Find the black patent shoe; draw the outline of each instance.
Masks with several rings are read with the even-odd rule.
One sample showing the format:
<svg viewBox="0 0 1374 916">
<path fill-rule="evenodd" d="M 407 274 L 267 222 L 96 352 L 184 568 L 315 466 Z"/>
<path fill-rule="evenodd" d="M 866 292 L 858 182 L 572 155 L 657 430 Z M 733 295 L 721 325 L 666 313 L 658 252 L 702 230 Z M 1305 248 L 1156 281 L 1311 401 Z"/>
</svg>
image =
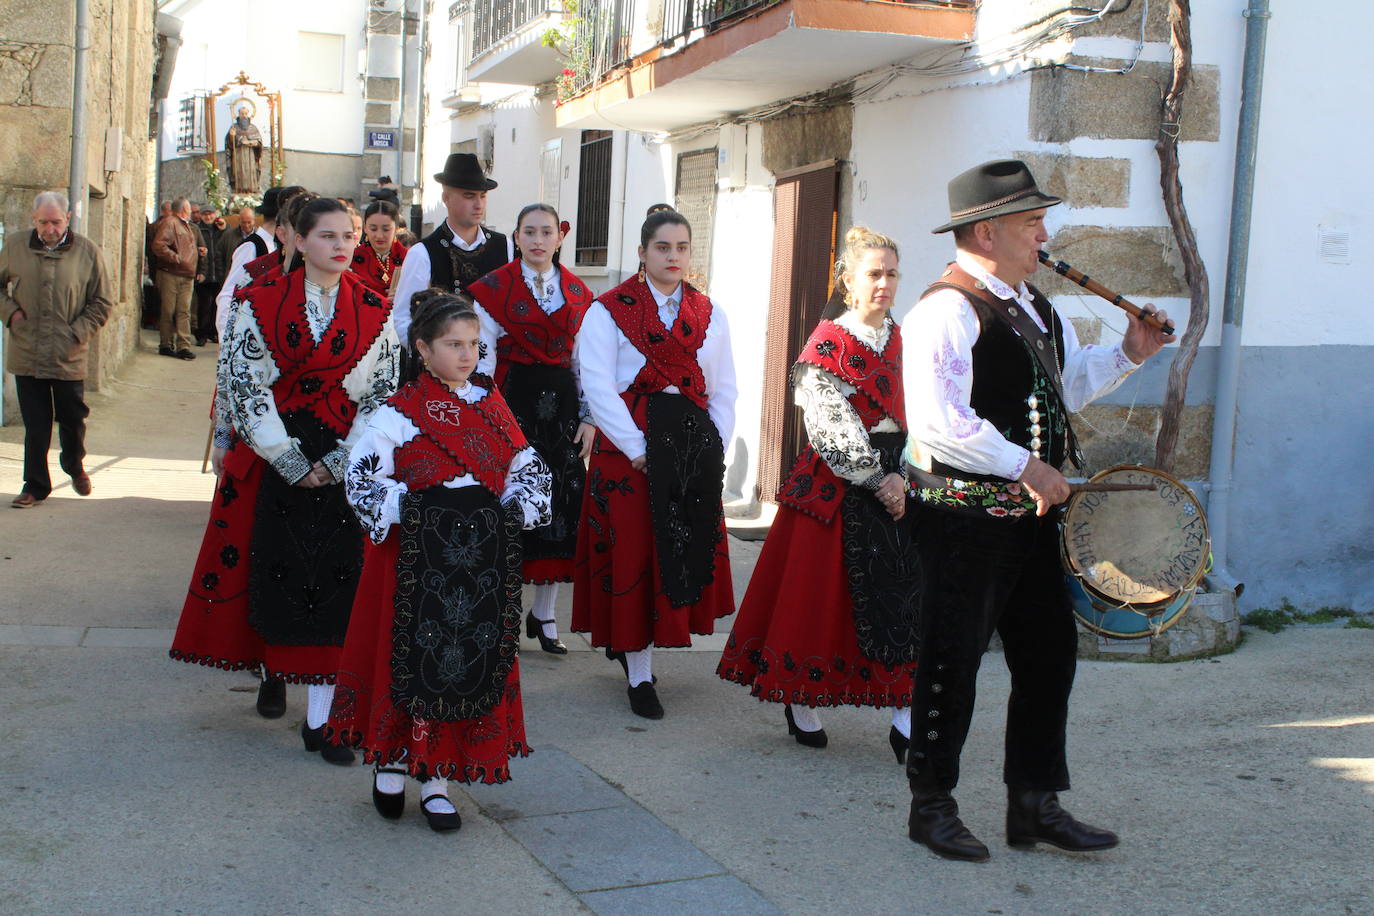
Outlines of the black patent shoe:
<svg viewBox="0 0 1374 916">
<path fill-rule="evenodd" d="M 890 727 L 889 738 L 889 742 L 898 763 L 905 764 L 908 749 L 910 744 L 910 739 L 902 734 L 894 725 Z"/>
<path fill-rule="evenodd" d="M 664 715 L 664 710 L 656 694 L 656 691 L 651 681 L 628 687 L 628 694 L 632 711 L 637 715 L 649 719 L 662 719 Z"/>
<path fill-rule="evenodd" d="M 793 736 L 798 744 L 814 748 L 825 748 L 828 744 L 828 737 L 824 729 L 813 731 L 806 731 L 797 727 L 790 706 L 785 704 L 784 708 L 789 734 Z"/>
<path fill-rule="evenodd" d="M 351 748 L 331 743 L 324 737 L 323 726 L 313 729 L 309 728 L 306 722 L 302 722 L 301 735 L 305 750 L 312 753 L 318 752 L 325 761 L 333 764 L 345 766 L 355 763 L 355 754 Z"/>
<path fill-rule="evenodd" d="M 274 719 L 282 717 L 286 710 L 286 685 L 284 680 L 279 678 L 267 678 L 260 683 L 256 704 L 256 708 L 259 715 L 265 718 Z"/>
<path fill-rule="evenodd" d="M 427 805 L 432 801 L 438 799 L 452 802 L 446 794 L 435 794 L 422 799 L 422 811 L 431 829 L 437 832 L 455 831 L 461 828 L 462 821 L 461 816 L 456 810 L 449 813 L 432 812 Z"/>
<path fill-rule="evenodd" d="M 526 637 L 537 639 L 543 652 L 564 656 L 568 651 L 567 647 L 557 637 L 549 638 L 544 634 L 542 622 L 533 617 L 532 612 L 528 612 L 526 620 Z"/>
<path fill-rule="evenodd" d="M 375 776 L 372 791 L 372 800 L 375 808 L 382 817 L 389 820 L 397 820 L 403 815 L 405 804 L 405 792 L 403 786 L 402 791 L 395 793 L 384 793 L 377 788 Z M 376 773 L 398 773 L 404 776 L 405 770 L 379 769 Z"/>
<path fill-rule="evenodd" d="M 914 793 L 909 818 L 909 836 L 912 841 L 922 844 L 941 857 L 960 861 L 983 862 L 991 858 L 988 848 L 972 834 L 959 818 L 957 804 L 949 793 L 939 791 Z"/>
<path fill-rule="evenodd" d="M 1014 848 L 1027 849 L 1039 842 L 1044 842 L 1063 850 L 1074 852 L 1089 852 L 1110 849 L 1118 845 L 1119 839 L 1115 833 L 1079 822 L 1059 805 L 1056 792 L 1039 790 L 1016 789 L 1008 787 L 1007 843 Z"/>
</svg>

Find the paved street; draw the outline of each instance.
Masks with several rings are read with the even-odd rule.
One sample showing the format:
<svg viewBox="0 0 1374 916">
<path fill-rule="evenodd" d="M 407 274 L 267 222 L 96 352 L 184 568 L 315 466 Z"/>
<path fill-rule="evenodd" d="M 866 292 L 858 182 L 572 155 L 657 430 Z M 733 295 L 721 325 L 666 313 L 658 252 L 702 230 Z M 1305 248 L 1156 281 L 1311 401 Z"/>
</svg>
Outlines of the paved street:
<svg viewBox="0 0 1374 916">
<path fill-rule="evenodd" d="M 44 505 L 21 513 L 6 506 L 20 485 L 22 426 L 0 431 L 0 787 L 0 913 L 734 913 L 1374 913 L 1374 663 L 1374 631 L 1313 627 L 1254 633 L 1229 657 L 1176 664 L 1081 663 L 1070 724 L 1071 812 L 1121 833 L 1121 848 L 1093 857 L 1009 850 L 1001 840 L 1000 727 L 1008 686 L 1001 657 L 988 656 L 958 799 L 969 824 L 994 850 L 984 866 L 941 861 L 905 839 L 906 783 L 886 744 L 887 715 L 874 709 L 826 711 L 829 749 L 807 750 L 789 739 L 779 710 L 713 676 L 724 634 L 655 658 L 667 718 L 653 723 L 630 714 L 619 669 L 574 636 L 566 658 L 547 656 L 528 640 L 522 659 L 527 725 L 535 755 L 514 763 L 511 784 L 453 791 L 465 823 L 458 835 L 434 835 L 420 817 L 413 783 L 406 818 L 385 823 L 372 810 L 366 769 L 330 767 L 300 748 L 305 690 L 291 687 L 287 717 L 270 722 L 255 715 L 252 677 L 171 662 L 166 655 L 203 527 L 213 484 L 201 471 L 214 347 L 192 364 L 154 356 L 144 345 L 105 393 L 93 396 L 88 465 L 96 492 L 77 498 L 51 458 L 58 489 Z M 758 544 L 732 540 L 737 592 L 742 594 Z M 570 590 L 564 589 L 558 614 L 568 624 Z"/>
</svg>

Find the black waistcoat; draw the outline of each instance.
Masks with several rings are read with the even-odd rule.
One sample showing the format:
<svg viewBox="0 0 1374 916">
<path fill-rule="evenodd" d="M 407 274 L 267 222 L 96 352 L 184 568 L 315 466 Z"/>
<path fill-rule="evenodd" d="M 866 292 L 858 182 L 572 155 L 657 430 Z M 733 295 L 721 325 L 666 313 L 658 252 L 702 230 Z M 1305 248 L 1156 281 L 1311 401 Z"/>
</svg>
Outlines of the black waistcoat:
<svg viewBox="0 0 1374 916">
<path fill-rule="evenodd" d="M 505 235 L 482 226 L 486 241 L 479 247 L 468 252 L 453 244 L 453 234 L 445 220 L 436 230 L 421 240 L 429 256 L 431 268 L 430 285 L 455 292 L 463 292 L 478 279 L 508 262 L 507 241 Z"/>
<path fill-rule="evenodd" d="M 1069 429 L 1068 412 L 1056 393 L 1054 385 L 1030 351 L 1029 344 L 1017 334 L 1006 320 L 994 314 L 991 307 L 974 296 L 965 295 L 980 320 L 979 336 L 972 349 L 973 382 L 970 403 L 974 412 L 994 425 L 1006 439 L 1033 452 L 1029 397 L 1037 396 L 1041 444 L 1040 457 L 1058 470 L 1069 456 Z M 1026 284 L 1044 326 L 1050 328 L 1057 363 L 1062 374 L 1065 358 L 1064 330 L 1062 320 L 1042 293 Z M 932 460 L 932 473 L 968 480 L 996 480 L 1000 478 L 973 473 Z"/>
</svg>

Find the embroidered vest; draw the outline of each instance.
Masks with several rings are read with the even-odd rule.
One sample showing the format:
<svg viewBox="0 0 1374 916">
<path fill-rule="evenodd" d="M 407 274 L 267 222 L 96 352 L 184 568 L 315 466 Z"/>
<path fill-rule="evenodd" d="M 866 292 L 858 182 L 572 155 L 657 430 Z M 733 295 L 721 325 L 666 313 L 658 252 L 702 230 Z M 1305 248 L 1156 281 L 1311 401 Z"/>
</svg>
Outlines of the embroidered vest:
<svg viewBox="0 0 1374 916">
<path fill-rule="evenodd" d="M 442 221 L 436 230 L 421 240 L 429 255 L 431 268 L 430 285 L 455 292 L 466 292 L 469 286 L 488 273 L 507 263 L 507 240 L 503 234 L 482 226 L 486 239 L 482 246 L 471 251 L 463 250 L 453 243 L 454 237 L 446 221 Z"/>
<path fill-rule="evenodd" d="M 389 294 L 392 279 L 401 266 L 408 249 L 399 242 L 394 241 L 388 255 L 388 262 L 384 265 L 378 257 L 372 245 L 365 241 L 357 246 L 351 262 L 350 268 L 358 278 L 376 292 L 385 295 Z"/>
<path fill-rule="evenodd" d="M 670 328 L 666 328 L 659 317 L 657 304 L 646 282 L 635 276 L 597 299 L 608 311 L 617 328 L 646 359 L 646 363 L 623 395 L 633 405 L 634 396 L 658 392 L 670 386 L 676 386 L 680 393 L 702 409 L 707 409 L 708 399 L 704 374 L 695 356 L 704 341 L 712 317 L 713 305 L 709 298 L 684 282 L 681 287 L 682 297 L 677 318 Z M 632 414 L 642 430 L 643 424 L 642 412 L 634 410 L 632 405 Z"/>
<path fill-rule="evenodd" d="M 343 380 L 364 357 L 385 327 L 391 304 L 345 272 L 341 277 L 332 319 L 318 345 L 311 336 L 305 308 L 304 271 L 299 269 L 283 277 L 266 277 L 242 291 L 242 298 L 249 303 L 269 353 L 281 375 L 272 387 L 279 413 L 306 409 L 341 437 L 347 435 L 358 408 L 344 388 Z"/>
<path fill-rule="evenodd" d="M 484 276 L 467 290 L 506 333 L 497 342 L 496 381 L 502 383 L 510 362 L 571 367 L 574 339 L 593 297 L 585 284 L 570 271 L 559 268 L 559 283 L 566 303 L 551 314 L 545 314 L 524 280 L 520 259 L 516 259 Z"/>
<path fill-rule="evenodd" d="M 796 365 L 814 365 L 857 389 L 848 399 L 867 430 L 885 418 L 895 420 L 904 435 L 907 429 L 901 366 L 902 343 L 899 325 L 893 323 L 883 353 L 876 354 L 850 331 L 835 322 L 823 319 L 804 346 Z M 831 521 L 839 507 L 845 481 L 830 468 L 809 443 L 799 455 L 775 497 L 777 502 L 826 522 Z"/>
<path fill-rule="evenodd" d="M 278 249 L 262 255 L 244 264 L 244 270 L 250 278 L 250 282 L 260 280 L 271 270 L 275 269 L 280 272 L 283 264 L 284 254 L 282 250 Z M 252 237 L 261 241 L 257 235 Z"/>
<path fill-rule="evenodd" d="M 396 479 L 406 484 L 411 492 L 439 485 L 458 476 L 470 474 L 499 500 L 504 490 L 510 463 L 516 453 L 526 447 L 527 442 L 504 399 L 489 378 L 474 374 L 469 381 L 487 389 L 488 394 L 476 402 L 463 401 L 428 371 L 406 384 L 387 402 L 420 429 L 420 435 L 399 446 L 394 457 Z"/>
<path fill-rule="evenodd" d="M 921 298 L 940 288 L 955 287 L 966 297 L 978 318 L 981 329 L 972 349 L 973 382 L 969 404 L 977 415 L 992 423 L 1006 439 L 1034 453 L 1032 424 L 1040 425 L 1040 457 L 1057 469 L 1070 457 L 1072 434 L 1067 409 L 1057 393 L 1057 383 L 1050 379 L 1024 340 L 985 298 L 993 294 L 978 289 L 977 280 L 952 263 L 942 276 L 942 281 L 929 287 Z M 1047 298 L 1034 287 L 1026 284 L 1043 325 L 1051 331 L 1046 337 L 1053 347 L 1055 361 L 1061 373 L 1066 359 L 1063 323 Z M 932 460 L 932 474 L 971 480 L 998 480 Z M 1032 408 L 1027 401 L 1034 395 L 1037 407 Z M 1033 420 L 1032 410 L 1040 416 Z"/>
</svg>

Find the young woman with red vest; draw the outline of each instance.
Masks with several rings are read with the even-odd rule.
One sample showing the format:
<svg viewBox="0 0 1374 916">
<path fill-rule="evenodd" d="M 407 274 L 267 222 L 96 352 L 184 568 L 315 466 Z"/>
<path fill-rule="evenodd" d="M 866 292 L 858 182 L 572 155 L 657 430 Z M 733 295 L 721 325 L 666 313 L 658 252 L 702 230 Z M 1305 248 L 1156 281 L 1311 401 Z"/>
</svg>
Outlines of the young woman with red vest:
<svg viewBox="0 0 1374 916">
<path fill-rule="evenodd" d="M 467 297 L 434 291 L 416 294 L 408 341 L 427 367 L 376 411 L 352 452 L 345 480 L 348 498 L 369 536 L 362 578 L 339 668 L 329 731 L 375 766 L 373 803 L 388 820 L 402 816 L 406 775 L 421 781 L 421 811 L 435 831 L 459 829 L 462 819 L 447 795 L 447 781 L 497 783 L 509 780 L 508 758 L 527 755 L 517 660 L 521 614 L 521 531 L 548 522 L 551 478 L 546 464 L 524 438 L 513 414 L 489 378 L 477 374 L 480 323 Z"/>
<path fill-rule="evenodd" d="M 554 609 L 560 582 L 571 582 L 586 471 L 583 461 L 589 455 L 595 430 L 579 391 L 573 363 L 573 343 L 593 296 L 584 282 L 558 263 L 558 252 L 565 235 L 555 208 L 538 202 L 521 209 L 516 225 L 517 258 L 469 286 L 480 321 L 483 352 L 478 371 L 492 375 L 529 441 L 549 465 L 553 475 L 552 516 L 549 523 L 524 533 L 524 581 L 534 585 L 533 603 L 526 621 L 526 636 L 537 639 L 544 652 L 562 655 L 568 651 L 559 639 Z"/>
<path fill-rule="evenodd" d="M 390 295 L 393 280 L 398 274 L 408 249 L 396 239 L 399 216 L 398 208 L 388 201 L 376 200 L 367 206 L 363 215 L 363 238 L 353 254 L 351 269 L 366 285 L 382 295 Z"/>
<path fill-rule="evenodd" d="M 574 348 L 583 392 L 598 430 L 589 464 L 574 573 L 573 630 L 590 631 L 592 643 L 625 666 L 631 711 L 651 720 L 664 716 L 651 671 L 652 647 L 690 646 L 691 634 L 710 635 L 716 619 L 733 613 L 734 603 L 722 506 L 725 444 L 731 440 L 737 391 L 728 328 L 723 311 L 682 279 L 690 266 L 691 230 L 687 219 L 673 210 L 651 214 L 641 227 L 641 273 L 596 299 L 586 314 Z"/>
<path fill-rule="evenodd" d="M 304 268 L 264 278 L 240 291 L 232 330 L 221 346 L 228 348 L 226 379 L 227 410 L 238 438 L 223 460 L 223 472 L 171 652 L 173 658 L 228 670 L 263 669 L 268 680 L 309 684 L 307 717 L 301 728 L 306 751 L 322 751 L 329 762 L 351 763 L 352 751 L 325 743 L 322 734 L 361 565 L 362 533 L 340 486 L 350 449 L 373 412 L 395 391 L 398 349 L 387 300 L 367 289 L 346 271 L 355 243 L 347 211 L 335 200 L 321 198 L 306 204 L 293 226 Z"/>
<path fill-rule="evenodd" d="M 745 685 L 762 701 L 783 703 L 788 727 L 799 744 L 820 749 L 828 742 L 815 707 L 850 705 L 894 708 L 889 740 L 900 763 L 910 735 L 910 706 L 921 578 L 907 496 L 903 454 L 906 442 L 900 330 L 889 314 L 898 287 L 898 248 L 891 238 L 857 226 L 846 233 L 842 279 L 849 308 L 833 320 L 822 320 L 804 347 L 792 374 L 796 401 L 802 409 L 809 441 L 777 494 L 778 513 L 765 542 L 717 671 L 719 677 Z"/>
</svg>

